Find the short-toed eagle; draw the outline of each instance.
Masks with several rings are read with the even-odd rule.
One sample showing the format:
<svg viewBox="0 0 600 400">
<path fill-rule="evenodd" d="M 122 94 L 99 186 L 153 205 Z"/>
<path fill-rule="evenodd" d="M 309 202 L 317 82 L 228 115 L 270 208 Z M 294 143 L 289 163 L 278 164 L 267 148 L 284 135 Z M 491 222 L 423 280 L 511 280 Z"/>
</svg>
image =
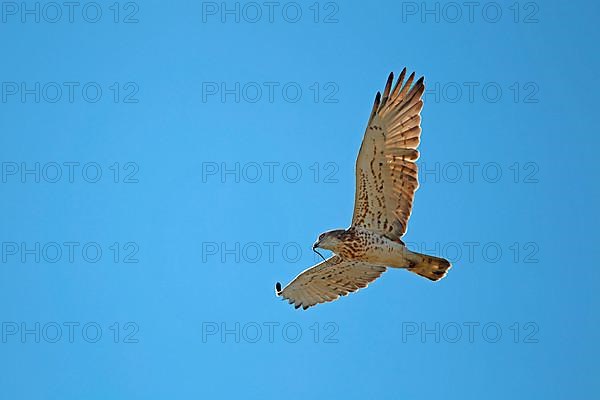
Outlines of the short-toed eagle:
<svg viewBox="0 0 600 400">
<path fill-rule="evenodd" d="M 276 294 L 287 300 L 296 307 L 306 309 L 317 304 L 332 301 L 366 286 L 381 275 L 389 267 L 406 269 L 433 281 L 443 278 L 452 265 L 445 259 L 414 252 L 407 249 L 401 239 L 405 233 L 411 212 L 414 195 L 418 187 L 418 174 L 416 162 L 419 155 L 417 148 L 420 143 L 422 98 L 425 89 L 423 76 L 413 84 L 415 73 L 411 74 L 405 82 L 406 71 L 405 67 L 393 88 L 393 72 L 389 77 L 383 93 L 377 93 L 356 164 L 356 188 L 354 212 L 350 228 L 343 230 L 334 230 L 321 234 L 313 247 L 331 250 L 335 255 L 302 272 L 283 289 L 280 283 L 276 283 Z"/>
</svg>

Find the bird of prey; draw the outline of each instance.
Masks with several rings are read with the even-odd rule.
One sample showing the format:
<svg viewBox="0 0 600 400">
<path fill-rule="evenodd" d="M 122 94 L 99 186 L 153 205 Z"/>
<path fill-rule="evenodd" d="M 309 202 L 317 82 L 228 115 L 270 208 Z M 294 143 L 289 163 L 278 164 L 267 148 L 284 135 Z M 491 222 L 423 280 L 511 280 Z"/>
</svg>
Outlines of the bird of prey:
<svg viewBox="0 0 600 400">
<path fill-rule="evenodd" d="M 416 161 L 419 155 L 417 148 L 420 143 L 422 98 L 425 89 L 423 76 L 413 84 L 415 76 L 414 71 L 405 82 L 406 67 L 402 72 L 393 88 L 394 74 L 389 75 L 383 94 L 377 93 L 356 163 L 356 186 L 354 210 L 351 226 L 347 229 L 334 230 L 321 234 L 313 246 L 314 251 L 318 248 L 331 250 L 335 255 L 301 273 L 282 289 L 280 282 L 276 283 L 276 294 L 298 308 L 306 309 L 317 304 L 332 301 L 365 287 L 380 276 L 388 267 L 405 269 L 433 281 L 441 280 L 452 265 L 445 259 L 414 252 L 407 249 L 401 238 L 406 232 L 414 195 L 418 187 L 418 175 Z"/>
</svg>

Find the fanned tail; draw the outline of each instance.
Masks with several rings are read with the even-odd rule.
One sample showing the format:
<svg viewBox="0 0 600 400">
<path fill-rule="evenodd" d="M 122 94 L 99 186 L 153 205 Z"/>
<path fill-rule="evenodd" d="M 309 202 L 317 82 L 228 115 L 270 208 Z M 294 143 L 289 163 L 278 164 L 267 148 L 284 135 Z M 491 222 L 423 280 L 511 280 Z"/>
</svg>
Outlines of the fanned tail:
<svg viewBox="0 0 600 400">
<path fill-rule="evenodd" d="M 411 256 L 414 256 L 414 261 L 407 269 L 410 271 L 433 281 L 437 281 L 445 277 L 448 271 L 451 267 L 451 263 L 446 259 L 428 255 L 412 252 Z"/>
</svg>

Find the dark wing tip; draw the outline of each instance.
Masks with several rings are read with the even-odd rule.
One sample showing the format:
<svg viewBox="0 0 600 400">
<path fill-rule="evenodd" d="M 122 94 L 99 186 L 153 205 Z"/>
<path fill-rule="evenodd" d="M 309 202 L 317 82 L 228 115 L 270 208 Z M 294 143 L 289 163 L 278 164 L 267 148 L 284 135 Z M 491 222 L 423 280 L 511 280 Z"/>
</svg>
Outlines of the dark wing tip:
<svg viewBox="0 0 600 400">
<path fill-rule="evenodd" d="M 281 292 L 281 284 L 280 282 L 276 282 L 276 287 L 275 285 L 276 291 L 276 295 L 279 296 Z"/>
<path fill-rule="evenodd" d="M 373 119 L 377 112 L 380 106 L 381 98 L 381 93 L 378 91 L 376 95 L 376 97 L 373 106 L 370 117 L 369 118 L 369 124 L 372 119 Z"/>
<path fill-rule="evenodd" d="M 391 86 L 392 84 L 394 79 L 394 75 L 393 71 L 391 72 L 390 73 L 388 77 L 388 81 L 387 79 L 386 86 L 392 87 Z"/>
<path fill-rule="evenodd" d="M 393 71 L 392 71 L 389 76 L 386 83 L 383 94 L 383 98 L 381 106 L 384 106 L 387 101 L 388 98 L 391 91 L 392 86 L 394 77 Z"/>
</svg>

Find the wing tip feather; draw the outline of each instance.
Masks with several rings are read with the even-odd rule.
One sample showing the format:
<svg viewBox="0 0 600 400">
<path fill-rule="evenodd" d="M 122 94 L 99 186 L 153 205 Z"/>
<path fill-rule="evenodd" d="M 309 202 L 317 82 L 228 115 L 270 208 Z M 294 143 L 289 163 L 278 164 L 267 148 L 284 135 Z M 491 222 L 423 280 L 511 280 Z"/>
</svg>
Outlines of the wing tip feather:
<svg viewBox="0 0 600 400">
<path fill-rule="evenodd" d="M 384 85 L 387 86 L 392 87 L 392 83 L 394 83 L 394 71 L 393 71 L 388 75 L 388 79 L 386 84 Z"/>
<path fill-rule="evenodd" d="M 387 97 L 389 94 L 391 90 L 394 78 L 394 73 L 392 70 L 389 75 L 385 86 L 384 93 L 384 97 Z"/>
<path fill-rule="evenodd" d="M 378 91 L 376 95 L 372 110 L 369 119 L 369 124 L 373 118 L 374 118 L 378 111 L 381 103 L 381 92 Z"/>
</svg>

